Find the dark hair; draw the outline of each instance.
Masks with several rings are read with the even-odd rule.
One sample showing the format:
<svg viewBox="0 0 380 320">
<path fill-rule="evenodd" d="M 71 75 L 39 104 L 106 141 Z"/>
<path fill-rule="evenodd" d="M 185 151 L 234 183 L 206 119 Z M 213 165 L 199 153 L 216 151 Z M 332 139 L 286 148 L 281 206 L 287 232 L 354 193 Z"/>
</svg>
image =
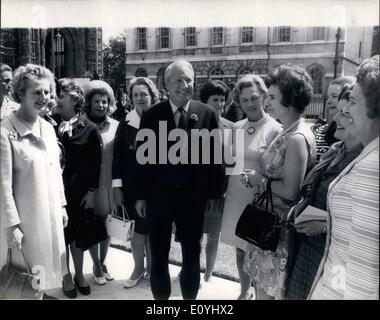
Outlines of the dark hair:
<svg viewBox="0 0 380 320">
<path fill-rule="evenodd" d="M 371 119 L 378 118 L 379 116 L 380 91 L 379 74 L 379 55 L 377 55 L 363 61 L 357 70 L 356 76 L 357 82 L 360 86 L 363 92 L 364 98 L 365 96 L 366 106 L 368 110 L 366 115 Z"/>
<path fill-rule="evenodd" d="M 281 65 L 277 67 L 276 66 L 275 70 L 268 75 L 269 77 L 268 81 L 269 85 L 277 85 L 279 89 L 283 96 L 281 104 L 286 107 L 292 106 L 294 108 L 300 113 L 304 112 L 304 111 L 309 104 L 311 100 L 313 92 L 312 81 L 310 76 L 305 69 L 299 66 L 295 65 Z"/>
<path fill-rule="evenodd" d="M 338 101 L 345 100 L 349 101 L 350 97 L 350 95 L 354 86 L 354 84 L 346 84 L 342 89 L 339 95 L 338 100 Z"/>
<path fill-rule="evenodd" d="M 59 92 L 63 91 L 69 94 L 73 97 L 75 103 L 74 107 L 75 111 L 76 112 L 80 111 L 85 101 L 83 88 L 73 79 L 71 78 L 62 78 L 58 80 L 59 88 Z"/>
<path fill-rule="evenodd" d="M 207 103 L 208 100 L 210 96 L 215 95 L 219 95 L 224 96 L 226 100 L 228 98 L 229 90 L 227 86 L 225 85 L 223 81 L 219 80 L 212 80 L 207 82 L 201 87 L 200 92 L 200 101 L 203 103 Z"/>
</svg>

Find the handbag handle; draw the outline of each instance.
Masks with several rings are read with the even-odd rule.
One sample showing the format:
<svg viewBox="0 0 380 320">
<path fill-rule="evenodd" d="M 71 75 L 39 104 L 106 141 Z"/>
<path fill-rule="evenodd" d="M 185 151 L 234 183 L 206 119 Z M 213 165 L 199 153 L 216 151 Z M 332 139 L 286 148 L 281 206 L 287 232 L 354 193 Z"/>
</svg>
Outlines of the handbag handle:
<svg viewBox="0 0 380 320">
<path fill-rule="evenodd" d="M 30 266 L 28 262 L 24 251 L 22 247 L 21 246 L 21 251 L 25 265 L 27 273 L 30 278 L 31 276 Z M 7 257 L 7 261 L 6 272 L 8 272 L 8 267 L 11 266 L 12 260 L 12 252 L 11 248 L 8 248 Z"/>
<path fill-rule="evenodd" d="M 128 220 L 131 220 L 123 204 L 121 205 L 122 211 L 122 216 L 124 223 L 126 220 L 126 216 Z M 112 218 L 115 214 L 114 213 L 117 206 L 115 203 L 114 205 L 111 212 L 111 213 Z"/>
</svg>

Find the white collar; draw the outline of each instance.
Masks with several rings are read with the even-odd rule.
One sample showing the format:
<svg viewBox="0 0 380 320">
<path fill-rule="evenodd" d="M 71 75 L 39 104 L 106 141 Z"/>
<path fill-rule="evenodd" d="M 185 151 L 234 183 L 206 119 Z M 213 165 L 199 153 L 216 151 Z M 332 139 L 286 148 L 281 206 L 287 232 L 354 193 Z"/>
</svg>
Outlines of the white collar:
<svg viewBox="0 0 380 320">
<path fill-rule="evenodd" d="M 128 113 L 125 118 L 125 121 L 127 121 L 129 126 L 133 127 L 137 129 L 139 129 L 140 125 L 140 121 L 141 119 L 136 109 L 134 109 Z"/>
<path fill-rule="evenodd" d="M 173 114 L 174 115 L 178 108 L 170 99 L 169 100 Z M 190 101 L 190 99 L 183 107 L 183 108 L 186 112 L 187 113 L 189 109 Z"/>
</svg>

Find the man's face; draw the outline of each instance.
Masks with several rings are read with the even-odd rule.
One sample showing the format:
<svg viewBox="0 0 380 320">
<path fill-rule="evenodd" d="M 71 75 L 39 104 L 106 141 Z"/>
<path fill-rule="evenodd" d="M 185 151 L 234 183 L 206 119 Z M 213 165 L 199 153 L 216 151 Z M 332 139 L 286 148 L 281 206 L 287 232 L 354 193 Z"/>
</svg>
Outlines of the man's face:
<svg viewBox="0 0 380 320">
<path fill-rule="evenodd" d="M 177 107 L 181 107 L 185 105 L 191 98 L 193 94 L 194 90 L 194 75 L 191 70 L 184 66 L 175 66 L 171 71 L 167 80 L 167 87 L 169 96 L 172 101 Z"/>
<path fill-rule="evenodd" d="M 0 87 L 1 95 L 9 95 L 10 93 L 10 88 L 11 90 L 10 84 L 13 79 L 12 72 L 10 71 L 2 71 L 0 75 Z"/>
</svg>

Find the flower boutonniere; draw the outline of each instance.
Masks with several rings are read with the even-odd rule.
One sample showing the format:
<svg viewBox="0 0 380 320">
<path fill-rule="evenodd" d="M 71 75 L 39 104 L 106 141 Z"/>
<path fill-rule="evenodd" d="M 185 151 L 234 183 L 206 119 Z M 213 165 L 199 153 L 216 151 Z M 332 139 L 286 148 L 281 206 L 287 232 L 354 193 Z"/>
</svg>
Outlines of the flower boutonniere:
<svg viewBox="0 0 380 320">
<path fill-rule="evenodd" d="M 191 119 L 194 123 L 197 122 L 198 122 L 198 115 L 195 113 L 194 113 L 190 115 L 190 121 Z"/>
<path fill-rule="evenodd" d="M 9 134 L 9 138 L 16 141 L 19 139 L 19 135 L 18 135 L 17 131 L 10 131 Z"/>
</svg>

